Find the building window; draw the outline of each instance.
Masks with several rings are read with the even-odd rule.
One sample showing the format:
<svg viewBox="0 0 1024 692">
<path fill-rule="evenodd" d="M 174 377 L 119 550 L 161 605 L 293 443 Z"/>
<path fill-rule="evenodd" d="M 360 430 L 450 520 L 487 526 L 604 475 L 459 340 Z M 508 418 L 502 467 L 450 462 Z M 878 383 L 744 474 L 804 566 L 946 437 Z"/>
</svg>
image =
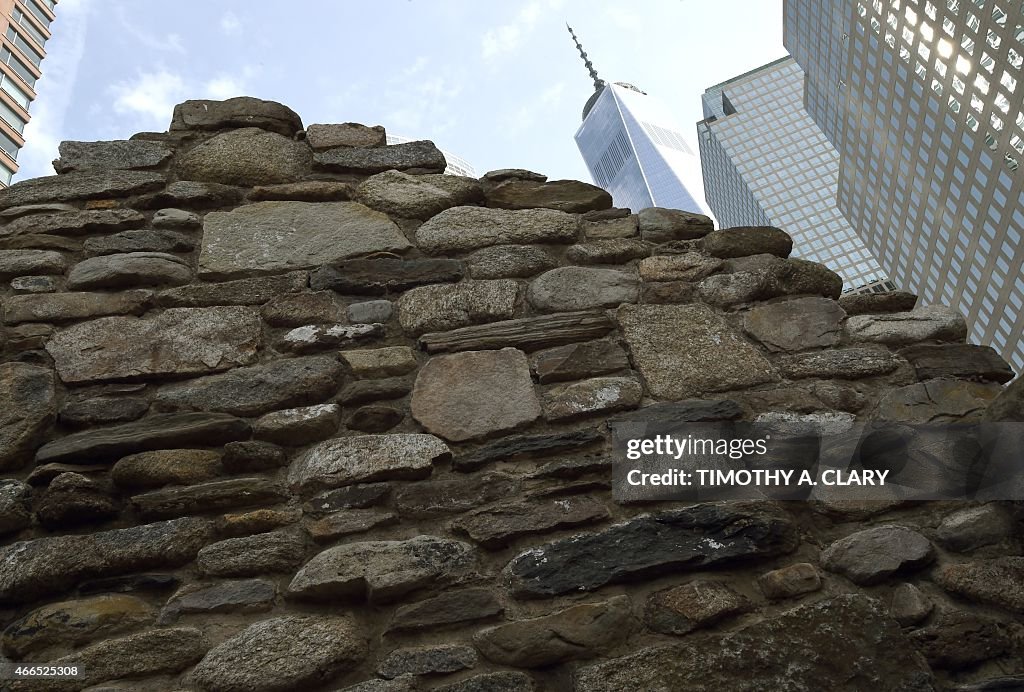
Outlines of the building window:
<svg viewBox="0 0 1024 692">
<path fill-rule="evenodd" d="M 0 74 L 0 88 L 4 91 L 17 103 L 27 110 L 32 99 L 6 74 Z"/>
<path fill-rule="evenodd" d="M 42 24 L 46 27 L 49 28 L 51 21 L 49 17 L 39 7 L 33 0 L 24 0 L 25 6 L 32 15 Z"/>
<path fill-rule="evenodd" d="M 10 66 L 15 72 L 20 77 L 31 87 L 35 86 L 37 79 L 27 66 L 19 59 L 5 46 L 0 47 L 0 60 Z"/>
<path fill-rule="evenodd" d="M 5 186 L 10 185 L 14 172 L 6 163 L 0 160 L 0 182 Z"/>
<path fill-rule="evenodd" d="M 19 133 L 23 133 L 25 125 L 28 123 L 18 115 L 15 110 L 11 108 L 0 98 L 0 117 Z"/>
<path fill-rule="evenodd" d="M 1 131 L 0 132 L 0 150 L 2 150 L 10 156 L 12 160 L 16 160 L 19 148 L 16 142 L 10 137 Z"/>
<path fill-rule="evenodd" d="M 32 63 L 39 67 L 43 58 L 35 48 L 14 29 L 14 27 L 9 25 L 6 34 L 7 38 L 18 48 L 22 51 Z"/>
<path fill-rule="evenodd" d="M 41 47 L 45 45 L 47 39 L 45 35 L 37 29 L 27 15 L 23 12 L 19 8 L 15 7 L 12 12 L 12 18 L 21 26 L 25 33 Z"/>
</svg>

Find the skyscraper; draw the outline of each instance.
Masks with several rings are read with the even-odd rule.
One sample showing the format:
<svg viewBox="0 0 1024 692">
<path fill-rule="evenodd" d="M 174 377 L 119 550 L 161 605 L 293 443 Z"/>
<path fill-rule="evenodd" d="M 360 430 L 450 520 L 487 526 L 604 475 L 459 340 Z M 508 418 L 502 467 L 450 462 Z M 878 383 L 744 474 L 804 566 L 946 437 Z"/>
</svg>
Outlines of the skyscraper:
<svg viewBox="0 0 1024 692">
<path fill-rule="evenodd" d="M 694 213 L 707 214 L 705 206 L 691 190 L 699 189 L 699 161 L 668 113 L 655 99 L 631 84 L 624 82 L 607 83 L 599 77 L 570 26 L 570 33 L 594 83 L 595 90 L 584 106 L 582 123 L 575 135 L 577 145 L 595 183 L 610 193 L 616 206 L 638 210 L 654 206 L 680 209 Z"/>
<path fill-rule="evenodd" d="M 771 225 L 785 229 L 794 239 L 795 255 L 827 265 L 843 277 L 846 291 L 882 291 L 894 288 L 837 207 L 835 201 L 839 162 L 838 153 L 803 108 L 803 73 L 792 57 L 785 57 L 707 89 L 702 96 L 704 118 L 697 126 L 706 200 L 722 227 Z"/>
<path fill-rule="evenodd" d="M 838 206 L 886 272 L 900 287 L 919 293 L 923 303 L 945 303 L 959 307 L 969 320 L 972 341 L 990 344 L 1019 370 L 1024 369 L 1024 272 L 1024 243 L 1024 99 L 1024 8 L 1019 0 L 784 0 L 785 45 L 807 73 L 805 102 L 808 111 L 840 152 Z"/>
<path fill-rule="evenodd" d="M 18 169 L 17 156 L 24 143 L 23 131 L 29 119 L 29 106 L 35 98 L 35 85 L 41 76 L 40 65 L 45 56 L 45 45 L 50 36 L 50 25 L 54 18 L 56 0 L 0 0 L 0 28 L 4 36 L 0 50 L 0 146 L 0 187 L 6 187 Z"/>
</svg>

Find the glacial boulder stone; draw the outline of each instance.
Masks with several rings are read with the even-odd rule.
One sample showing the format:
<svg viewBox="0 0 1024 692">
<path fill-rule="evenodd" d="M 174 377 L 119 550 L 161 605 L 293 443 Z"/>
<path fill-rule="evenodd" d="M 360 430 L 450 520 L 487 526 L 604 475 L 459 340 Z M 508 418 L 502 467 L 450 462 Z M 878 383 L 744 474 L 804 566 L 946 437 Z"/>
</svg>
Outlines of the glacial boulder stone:
<svg viewBox="0 0 1024 692">
<path fill-rule="evenodd" d="M 397 302 L 399 321 L 405 331 L 413 336 L 426 332 L 447 330 L 470 325 L 509 319 L 514 315 L 519 288 L 515 281 L 509 280 L 485 280 L 464 282 L 448 285 L 424 286 L 408 290 Z"/>
<path fill-rule="evenodd" d="M 157 376 L 199 374 L 221 371 L 255 361 L 262 330 L 258 314 L 251 307 L 170 308 L 152 318 L 124 317 L 107 317 L 78 324 L 56 332 L 46 344 L 46 349 L 53 358 L 61 380 L 68 384 L 125 379 L 143 379 Z"/>
<path fill-rule="evenodd" d="M 895 346 L 900 346 L 925 341 L 947 341 L 954 342 L 963 341 L 967 334 L 966 322 L 959 312 L 948 307 L 939 305 L 919 307 L 907 312 L 856 315 L 847 319 L 846 330 L 851 340 L 872 342 Z"/>
<path fill-rule="evenodd" d="M 447 165 L 444 155 L 430 140 L 416 141 L 384 146 L 360 147 L 339 147 L 313 153 L 313 159 L 316 168 L 327 171 L 366 174 L 372 174 L 390 170 L 409 171 L 420 173 L 442 173 Z"/>
<path fill-rule="evenodd" d="M 75 265 L 68 274 L 67 285 L 70 290 L 106 289 L 156 285 L 179 285 L 190 282 L 192 275 L 192 271 L 188 261 L 171 254 L 160 252 L 128 252 L 88 258 Z"/>
<path fill-rule="evenodd" d="M 475 567 L 477 556 L 475 549 L 467 543 L 426 535 L 422 535 L 403 541 L 377 541 L 346 543 L 326 550 L 313 557 L 297 573 L 288 588 L 289 595 L 297 599 L 323 601 L 334 601 L 338 599 L 365 599 L 372 603 L 382 603 L 392 601 L 426 585 L 444 584 L 468 573 Z"/>
<path fill-rule="evenodd" d="M 799 541 L 796 527 L 789 518 L 771 505 L 758 503 L 707 503 L 635 518 L 595 533 L 581 534 L 540 545 L 513 558 L 504 569 L 504 578 L 516 598 L 547 598 L 573 592 L 594 590 L 608 584 L 648 578 L 661 574 L 702 569 L 718 565 L 767 558 L 787 553 L 795 549 Z"/>
<path fill-rule="evenodd" d="M 525 354 L 511 347 L 494 351 L 473 351 L 432 357 L 420 370 L 417 376 L 411 402 L 412 415 L 428 431 L 448 440 L 459 442 L 510 431 L 536 420 L 541 414 L 541 407 L 533 387 Z"/>
<path fill-rule="evenodd" d="M 48 429 L 56 419 L 57 398 L 55 377 L 51 369 L 25 363 L 11 362 L 0 364 L 0 470 L 10 470 L 20 468 L 27 463 L 43 440 Z"/>
<path fill-rule="evenodd" d="M 639 281 L 634 273 L 612 269 L 589 267 L 561 267 L 544 273 L 530 283 L 527 294 L 530 304 L 541 312 L 566 312 L 592 309 L 602 307 L 613 307 L 623 303 L 636 303 L 639 297 Z"/>
<path fill-rule="evenodd" d="M 865 585 L 880 583 L 895 574 L 909 572 L 923 567 L 934 559 L 934 550 L 929 540 L 916 531 L 903 526 L 885 525 L 859 531 L 829 545 L 822 553 L 822 564 L 827 570 L 844 575 L 856 584 Z"/>
<path fill-rule="evenodd" d="M 178 176 L 185 180 L 243 186 L 265 185 L 292 182 L 300 179 L 309 173 L 313 155 L 305 144 L 258 128 L 242 128 L 221 133 L 197 145 L 189 151 L 177 157 L 176 164 Z"/>
<path fill-rule="evenodd" d="M 486 206 L 494 208 L 520 210 L 524 209 L 545 208 L 571 213 L 581 213 L 612 208 L 612 197 L 608 192 L 594 185 L 572 180 L 563 180 L 543 182 L 519 179 L 512 179 L 493 185 L 489 185 L 486 190 Z"/>
<path fill-rule="evenodd" d="M 892 616 L 901 626 L 906 627 L 918 624 L 925 620 L 934 611 L 934 602 L 914 585 L 909 583 L 902 583 L 894 589 L 890 603 L 890 612 Z"/>
<path fill-rule="evenodd" d="M 243 206 L 228 212 L 212 212 L 205 217 L 202 247 L 199 259 L 199 276 L 208 279 L 234 278 L 247 273 L 282 273 L 293 269 L 310 268 L 373 252 L 399 252 L 411 247 L 398 226 L 385 215 L 355 202 L 312 203 L 311 202 L 259 202 Z"/>
<path fill-rule="evenodd" d="M 819 297 L 806 297 L 758 306 L 746 314 L 744 324 L 745 331 L 756 339 L 770 351 L 797 351 L 816 348 L 828 348 L 838 344 L 842 334 L 842 323 L 846 315 L 835 301 Z"/>
<path fill-rule="evenodd" d="M 32 204 L 119 197 L 147 192 L 160 188 L 167 182 L 162 173 L 144 171 L 107 170 L 103 171 L 78 171 L 59 176 L 47 176 L 21 181 L 0 191 L 0 209 Z"/>
<path fill-rule="evenodd" d="M 55 529 L 109 519 L 118 513 L 118 507 L 104 485 L 79 473 L 73 472 L 63 472 L 56 476 L 49 484 L 36 504 L 36 516 L 42 526 L 51 529 Z"/>
<path fill-rule="evenodd" d="M 115 141 L 62 141 L 58 149 L 60 158 L 53 162 L 54 169 L 59 175 L 78 170 L 145 169 L 159 166 L 167 161 L 173 154 L 173 150 L 164 144 L 139 140 L 119 140 Z"/>
<path fill-rule="evenodd" d="M 717 230 L 707 234 L 703 240 L 703 248 L 713 256 L 721 258 L 732 258 L 763 254 L 769 254 L 782 258 L 787 258 L 792 250 L 793 242 L 789 234 L 777 228 L 765 226 L 766 227 L 733 227 Z"/>
<path fill-rule="evenodd" d="M 429 254 L 438 254 L 454 251 L 464 251 L 497 245 L 544 243 L 572 243 L 577 239 L 579 221 L 574 215 L 550 209 L 503 210 L 466 206 L 445 210 L 431 218 L 416 231 L 416 241 L 421 250 Z"/>
<path fill-rule="evenodd" d="M 200 218 L 197 214 L 184 210 L 172 208 L 161 209 L 154 213 L 152 220 L 152 227 L 159 229 L 193 229 L 201 226 L 201 222 Z"/>
<path fill-rule="evenodd" d="M 306 139 L 313 151 L 318 152 L 339 147 L 377 147 L 386 145 L 386 132 L 383 126 L 368 126 L 356 123 L 340 123 L 338 124 L 312 124 L 306 127 Z"/>
<path fill-rule="evenodd" d="M 968 507 L 952 512 L 944 517 L 936 530 L 936 537 L 939 543 L 948 549 L 957 552 L 968 552 L 987 545 L 997 544 L 1013 535 L 1015 528 L 1013 519 L 1006 509 L 997 503 L 991 503 L 973 507 Z"/>
<path fill-rule="evenodd" d="M 450 458 L 451 453 L 447 445 L 433 435 L 419 434 L 394 434 L 390 435 L 362 435 L 337 438 L 320 443 L 305 452 L 293 461 L 288 474 L 288 482 L 294 490 L 306 493 L 322 489 L 381 480 L 414 480 L 430 476 L 434 462 Z"/>
<path fill-rule="evenodd" d="M 778 375 L 762 354 L 729 326 L 722 317 L 704 305 L 623 305 L 616 314 L 637 367 L 643 375 L 652 394 L 659 398 L 675 400 L 689 398 L 701 393 L 743 388 L 778 380 Z"/>
<path fill-rule="evenodd" d="M 483 195 L 480 184 L 476 179 L 442 174 L 412 175 L 395 170 L 388 170 L 368 178 L 357 189 L 356 194 L 360 202 L 369 207 L 393 216 L 420 219 L 427 219 L 446 209 L 479 201 Z"/>
<path fill-rule="evenodd" d="M 282 692 L 322 685 L 342 672 L 353 669 L 367 656 L 367 642 L 364 634 L 352 618 L 342 616 L 290 615 L 260 621 L 248 626 L 245 630 L 210 650 L 189 674 L 189 682 L 203 690 L 222 692 Z"/>
<path fill-rule="evenodd" d="M 674 209 L 651 207 L 639 211 L 636 216 L 640 234 L 643 240 L 655 243 L 663 243 L 678 240 L 688 240 L 702 238 L 714 230 L 713 222 L 708 217 L 701 215 Z"/>
</svg>

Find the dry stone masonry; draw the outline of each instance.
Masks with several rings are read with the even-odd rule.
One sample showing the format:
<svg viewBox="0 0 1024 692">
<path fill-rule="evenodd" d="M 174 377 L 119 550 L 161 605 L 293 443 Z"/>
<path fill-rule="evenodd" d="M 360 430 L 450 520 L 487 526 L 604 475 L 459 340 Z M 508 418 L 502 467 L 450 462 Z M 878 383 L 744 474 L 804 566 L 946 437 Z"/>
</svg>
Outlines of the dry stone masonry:
<svg viewBox="0 0 1024 692">
<path fill-rule="evenodd" d="M 706 217 L 668 209 L 615 210 L 606 191 L 513 168 L 474 179 L 443 175 L 444 157 L 430 141 L 386 146 L 383 128 L 350 123 L 309 125 L 280 103 L 241 98 L 179 104 L 166 133 L 143 133 L 123 142 L 64 142 L 52 176 L 0 190 L 0 627 L 0 651 L 6 661 L 79 665 L 78 680 L 9 682 L 10 690 L 480 692 L 668 690 L 1018 689 L 1024 676 L 1024 563 L 1019 504 L 870 503 L 839 495 L 814 502 L 616 503 L 611 500 L 610 420 L 748 421 L 767 415 L 902 421 L 1024 421 L 1024 387 L 992 349 L 968 344 L 962 316 L 904 293 L 842 296 L 841 278 L 823 266 L 791 257 L 792 239 L 773 228 L 715 229 Z"/>
</svg>

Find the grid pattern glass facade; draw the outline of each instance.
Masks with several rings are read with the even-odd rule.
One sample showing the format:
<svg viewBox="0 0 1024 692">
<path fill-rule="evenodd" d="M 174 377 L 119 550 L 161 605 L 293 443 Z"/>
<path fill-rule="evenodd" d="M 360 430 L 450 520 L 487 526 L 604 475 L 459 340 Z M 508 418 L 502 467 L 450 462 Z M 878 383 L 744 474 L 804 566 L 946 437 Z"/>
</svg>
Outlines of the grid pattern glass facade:
<svg viewBox="0 0 1024 692">
<path fill-rule="evenodd" d="M 440 149 L 446 160 L 447 166 L 444 173 L 450 175 L 456 175 L 470 177 L 477 177 L 474 168 L 464 159 L 444 149 Z M 412 138 L 396 135 L 386 134 L 386 145 L 406 143 L 414 141 Z"/>
<path fill-rule="evenodd" d="M 953 304 L 967 316 L 973 342 L 991 345 L 1019 371 L 1024 370 L 1024 272 L 1024 169 L 1024 23 L 1024 4 L 1019 0 L 785 0 L 785 44 L 802 66 L 822 64 L 834 53 L 840 54 L 838 78 L 829 84 L 828 70 L 818 70 L 817 92 L 824 104 L 817 111 L 838 114 L 840 171 L 837 204 L 884 268 L 900 286 L 921 296 L 921 302 Z"/>
<path fill-rule="evenodd" d="M 794 237 L 794 255 L 827 265 L 842 276 L 846 290 L 885 290 L 886 276 L 834 203 L 840 161 L 837 152 L 803 108 L 803 73 L 793 58 L 785 58 L 707 90 L 702 97 L 706 119 L 697 125 L 707 201 L 722 226 L 778 226 Z"/>
<path fill-rule="evenodd" d="M 671 208 L 707 215 L 707 209 L 690 190 L 696 189 L 699 161 L 690 146 L 657 101 L 630 85 L 615 83 L 605 85 L 575 135 L 575 140 L 594 182 L 612 195 L 615 206 L 636 211 L 653 206 Z"/>
</svg>

